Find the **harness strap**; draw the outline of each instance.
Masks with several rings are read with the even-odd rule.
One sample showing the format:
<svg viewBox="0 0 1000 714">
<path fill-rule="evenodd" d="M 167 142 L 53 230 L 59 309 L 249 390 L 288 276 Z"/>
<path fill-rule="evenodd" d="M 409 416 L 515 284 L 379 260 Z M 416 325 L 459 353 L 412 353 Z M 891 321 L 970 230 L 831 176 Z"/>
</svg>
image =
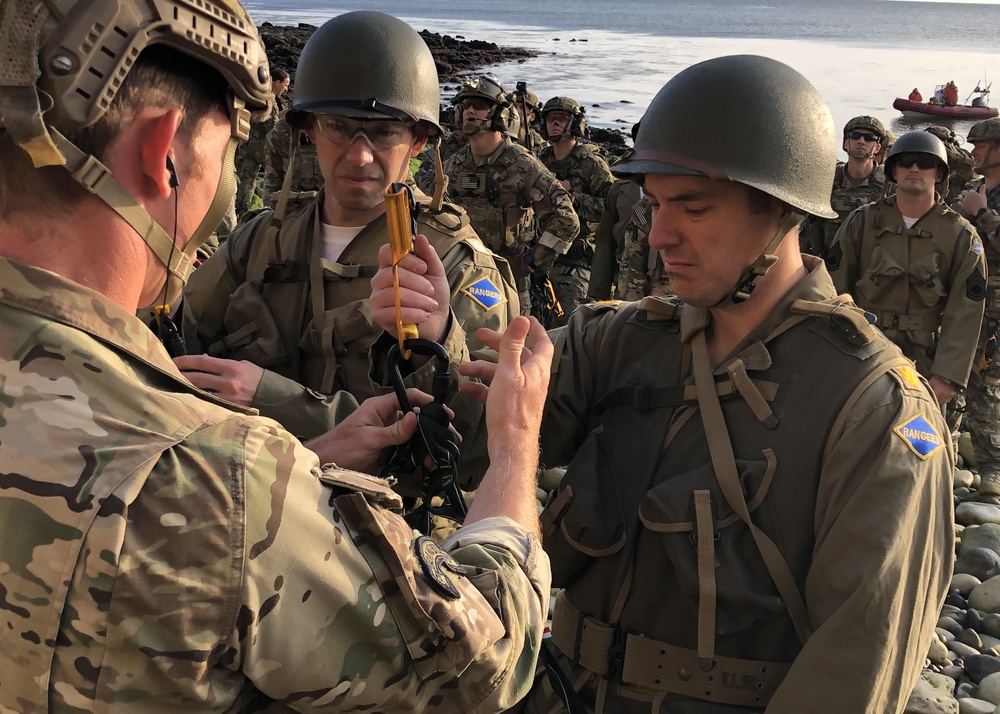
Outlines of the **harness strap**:
<svg viewBox="0 0 1000 714">
<path fill-rule="evenodd" d="M 597 416 L 614 407 L 628 407 L 644 412 L 654 409 L 680 406 L 697 401 L 696 385 L 676 385 L 664 387 L 651 387 L 643 385 L 634 385 L 613 390 L 602 397 L 594 407 L 594 412 Z M 777 383 L 761 380 L 751 380 L 743 369 L 744 380 L 738 376 L 733 379 L 721 381 L 716 384 L 717 394 L 721 397 L 730 397 L 739 394 L 749 401 L 748 394 L 755 395 L 765 402 L 763 407 L 770 415 L 770 410 L 765 403 L 774 399 L 777 389 Z M 764 421 L 755 409 L 753 413 Z"/>
<path fill-rule="evenodd" d="M 697 651 L 700 669 L 707 672 L 714 668 L 714 659 L 717 590 L 715 570 L 717 566 L 714 543 L 717 535 L 712 507 L 711 492 L 707 490 L 695 490 L 693 494 L 696 526 L 697 567 L 699 586 L 698 637 Z"/>
<path fill-rule="evenodd" d="M 936 331 L 939 327 L 941 322 L 940 317 L 932 315 L 911 315 L 901 314 L 885 311 L 873 311 L 876 317 L 876 325 L 881 328 L 886 329 L 925 331 Z"/>
<path fill-rule="evenodd" d="M 698 652 L 653 639 L 631 632 L 622 632 L 616 627 L 579 612 L 562 592 L 556 596 L 551 631 L 553 644 L 575 663 L 603 677 L 607 676 L 615 642 L 621 642 L 622 660 L 619 687 L 629 689 L 641 688 L 647 694 L 651 691 L 674 694 L 727 705 L 765 707 L 791 668 L 790 664 L 713 655 L 714 668 L 709 672 L 703 671 Z"/>
<path fill-rule="evenodd" d="M 751 519 L 741 486 L 725 419 L 715 387 L 714 375 L 709 361 L 706 335 L 702 330 L 695 333 L 692 338 L 693 365 L 700 409 L 717 481 L 728 504 L 749 529 L 770 575 L 786 607 L 800 639 L 804 643 L 813 632 L 805 603 L 787 563 L 775 544 Z"/>
</svg>

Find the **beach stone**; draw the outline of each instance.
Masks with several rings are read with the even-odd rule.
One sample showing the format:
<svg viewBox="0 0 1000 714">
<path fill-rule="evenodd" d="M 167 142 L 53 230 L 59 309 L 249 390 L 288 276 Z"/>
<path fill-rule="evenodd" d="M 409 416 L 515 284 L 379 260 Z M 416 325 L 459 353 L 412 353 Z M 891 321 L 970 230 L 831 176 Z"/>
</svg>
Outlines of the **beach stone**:
<svg viewBox="0 0 1000 714">
<path fill-rule="evenodd" d="M 971 489 L 974 481 L 974 476 L 971 471 L 964 469 L 956 469 L 954 476 L 953 482 L 956 489 L 960 487 Z"/>
<path fill-rule="evenodd" d="M 941 617 L 937 623 L 937 627 L 948 632 L 954 636 L 958 636 L 964 628 L 954 617 L 945 615 Z"/>
<path fill-rule="evenodd" d="M 994 524 L 984 524 L 979 526 L 971 526 L 967 528 L 962 532 L 961 541 L 960 554 L 971 548 L 986 548 L 991 550 L 995 553 L 1000 553 L 1000 525 Z"/>
<path fill-rule="evenodd" d="M 955 635 L 953 633 L 938 627 L 935 628 L 935 633 L 940 640 L 946 644 L 951 641 L 955 639 Z"/>
<path fill-rule="evenodd" d="M 965 698 L 971 698 L 975 697 L 977 686 L 967 681 L 960 683 L 957 687 L 955 693 L 956 698 L 960 699 Z"/>
<path fill-rule="evenodd" d="M 965 671 L 962 665 L 951 664 L 950 665 L 942 666 L 940 670 L 941 673 L 957 681 L 965 679 Z M 969 684 L 966 680 L 965 684 Z"/>
<path fill-rule="evenodd" d="M 990 702 L 984 700 L 973 698 L 964 698 L 958 700 L 959 706 L 959 714 L 993 714 L 996 707 Z"/>
<path fill-rule="evenodd" d="M 1000 506 L 996 506 L 991 504 L 967 501 L 960 504 L 955 510 L 955 521 L 966 526 L 973 525 L 982 525 L 988 523 L 995 524 L 1000 523 Z"/>
<path fill-rule="evenodd" d="M 945 599 L 945 604 L 947 604 L 963 610 L 968 607 L 968 603 L 967 599 L 954 590 L 951 590 Z"/>
<path fill-rule="evenodd" d="M 965 627 L 980 632 L 983 614 L 976 609 L 971 607 L 967 609 Z"/>
<path fill-rule="evenodd" d="M 930 642 L 928 654 L 928 658 L 931 662 L 936 664 L 947 665 L 951 663 L 948 647 L 937 637 L 933 637 Z"/>
<path fill-rule="evenodd" d="M 969 596 L 969 605 L 978 610 L 991 613 L 1000 613 L 1000 577 L 994 576 L 975 587 Z"/>
<path fill-rule="evenodd" d="M 965 658 L 981 654 L 977 649 L 957 640 L 948 643 L 947 647 L 959 658 L 965 659 Z"/>
<path fill-rule="evenodd" d="M 1000 658 L 989 655 L 978 654 L 970 656 L 964 658 L 964 664 L 966 673 L 973 682 L 980 683 L 984 679 L 989 676 L 1000 672 Z"/>
<path fill-rule="evenodd" d="M 979 578 L 974 575 L 967 573 L 956 573 L 953 577 L 951 583 L 951 588 L 957 590 L 962 595 L 966 597 L 970 594 L 973 589 L 982 582 Z"/>
<path fill-rule="evenodd" d="M 986 613 L 984 615 L 980 631 L 985 633 L 994 637 L 1000 637 L 1000 614 L 994 613 Z"/>
<path fill-rule="evenodd" d="M 961 549 L 954 567 L 954 573 L 971 575 L 982 582 L 1000 574 L 1000 555 L 992 549 L 983 547 Z"/>
<path fill-rule="evenodd" d="M 980 682 L 976 693 L 976 697 L 992 703 L 995 705 L 1000 705 L 1000 673 L 989 675 Z"/>
<path fill-rule="evenodd" d="M 1000 638 L 999 638 L 986 634 L 979 629 L 980 637 L 983 644 L 981 650 L 984 654 L 997 654 L 998 652 L 991 651 L 999 647 L 1000 647 Z"/>
<path fill-rule="evenodd" d="M 983 644 L 979 635 L 975 630 L 970 627 L 962 631 L 956 638 L 957 641 L 981 651 Z"/>
<path fill-rule="evenodd" d="M 959 704 L 953 695 L 956 684 L 954 680 L 942 674 L 926 671 L 921 674 L 910 696 L 903 714 L 959 714 Z"/>
<path fill-rule="evenodd" d="M 959 437 L 958 442 L 958 451 L 965 463 L 972 466 L 977 466 L 975 452 L 973 447 L 970 433 L 966 432 L 962 432 Z"/>
<path fill-rule="evenodd" d="M 963 486 L 959 486 L 953 489 L 953 494 L 955 498 L 959 503 L 971 497 L 973 492 L 970 488 Z M 959 528 L 962 526 L 958 526 Z"/>
</svg>

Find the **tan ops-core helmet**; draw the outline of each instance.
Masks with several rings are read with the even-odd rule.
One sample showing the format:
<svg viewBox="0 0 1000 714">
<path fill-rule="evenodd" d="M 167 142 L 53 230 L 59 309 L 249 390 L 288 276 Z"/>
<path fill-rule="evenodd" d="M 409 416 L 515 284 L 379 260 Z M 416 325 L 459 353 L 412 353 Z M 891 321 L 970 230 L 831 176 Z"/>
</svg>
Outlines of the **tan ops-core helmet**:
<svg viewBox="0 0 1000 714">
<path fill-rule="evenodd" d="M 273 105 L 267 59 L 254 24 L 237 0 L 0 0 L 0 128 L 28 153 L 36 167 L 64 166 L 74 179 L 117 211 L 142 237 L 173 274 L 185 280 L 192 267 L 190 256 L 217 225 L 228 206 L 233 188 L 232 157 L 237 141 L 248 138 L 251 116 L 265 116 Z M 63 136 L 63 132 L 91 126 L 105 114 L 143 49 L 161 45 L 190 56 L 218 72 L 228 82 L 232 136 L 221 183 L 211 209 L 184 252 L 173 250 L 173 240 L 138 206 L 96 157 L 86 155 Z"/>
</svg>

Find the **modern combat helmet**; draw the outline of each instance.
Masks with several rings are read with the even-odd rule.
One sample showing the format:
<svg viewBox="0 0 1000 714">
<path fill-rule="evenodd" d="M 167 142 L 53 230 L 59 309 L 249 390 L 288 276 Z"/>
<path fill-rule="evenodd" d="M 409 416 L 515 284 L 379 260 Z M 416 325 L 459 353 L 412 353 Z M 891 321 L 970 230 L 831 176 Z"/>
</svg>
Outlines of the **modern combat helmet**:
<svg viewBox="0 0 1000 714">
<path fill-rule="evenodd" d="M 67 0 L 56 3 L 4 2 L 0 18 L 0 53 L 5 63 L 0 82 L 0 127 L 29 154 L 35 167 L 64 166 L 76 181 L 103 200 L 137 231 L 168 270 L 183 282 L 193 266 L 190 256 L 220 223 L 234 191 L 233 158 L 237 141 L 248 139 L 251 116 L 265 116 L 274 105 L 267 59 L 255 25 L 237 0 L 87 0 Z M 228 85 L 231 95 L 228 101 L 233 133 L 214 202 L 184 251 L 174 250 L 174 242 L 119 184 L 97 158 L 87 155 L 65 137 L 65 133 L 91 126 L 105 114 L 142 51 L 155 46 L 168 48 L 190 57 L 219 73 Z"/>
<path fill-rule="evenodd" d="M 949 173 L 948 157 L 945 145 L 937 136 L 927 131 L 912 131 L 898 137 L 891 148 L 885 167 L 885 176 L 890 182 L 895 182 L 894 169 L 895 162 L 904 154 L 926 154 L 937 158 L 940 166 L 944 171 L 943 178 L 947 178 Z"/>
<path fill-rule="evenodd" d="M 971 143 L 994 141 L 1000 141 L 1000 118 L 992 118 L 977 123 L 971 129 L 968 134 L 967 140 Z"/>
<path fill-rule="evenodd" d="M 472 81 L 465 83 L 455 98 L 457 104 L 466 99 L 475 98 L 483 99 L 493 106 L 489 115 L 491 131 L 497 131 L 516 137 L 520 128 L 520 119 L 514 107 L 512 97 L 497 79 L 488 75 L 483 75 Z"/>
<path fill-rule="evenodd" d="M 887 131 L 881 121 L 874 117 L 866 115 L 862 115 L 853 118 L 846 123 L 843 132 L 843 137 L 846 141 L 849 132 L 854 131 L 869 131 L 878 136 L 881 143 L 885 139 Z"/>
<path fill-rule="evenodd" d="M 341 15 L 327 22 L 314 32 L 302 50 L 296 72 L 295 98 L 288 121 L 296 126 L 302 127 L 302 112 L 343 116 L 360 119 L 393 119 L 425 123 L 433 135 L 440 131 L 439 116 L 439 80 L 433 56 L 419 33 L 406 23 L 392 16 L 377 11 L 356 11 Z"/>
<path fill-rule="evenodd" d="M 612 168 L 617 175 L 684 174 L 730 179 L 758 189 L 793 207 L 797 212 L 835 219 L 829 198 L 837 160 L 834 124 L 827 105 L 812 84 L 791 67 L 771 59 L 751 54 L 716 58 L 692 66 L 679 73 L 659 91 L 644 114 L 635 141 L 635 154 Z M 741 116 L 738 126 L 732 119 L 732 106 L 755 106 L 756 111 Z"/>
<path fill-rule="evenodd" d="M 557 96 L 548 100 L 543 107 L 541 112 L 542 122 L 541 132 L 544 138 L 550 139 L 545 122 L 545 118 L 548 113 L 555 111 L 562 111 L 571 116 L 571 123 L 569 129 L 569 135 L 575 137 L 585 137 L 587 125 L 585 109 L 575 100 L 569 97 Z"/>
</svg>

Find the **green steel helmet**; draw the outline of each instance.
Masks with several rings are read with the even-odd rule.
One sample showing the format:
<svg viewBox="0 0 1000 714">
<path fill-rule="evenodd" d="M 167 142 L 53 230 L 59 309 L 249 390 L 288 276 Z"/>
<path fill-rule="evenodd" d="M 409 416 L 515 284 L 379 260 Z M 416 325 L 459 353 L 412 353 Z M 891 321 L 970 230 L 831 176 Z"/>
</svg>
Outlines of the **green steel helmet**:
<svg viewBox="0 0 1000 714">
<path fill-rule="evenodd" d="M 752 54 L 716 58 L 691 66 L 672 78 L 658 93 L 643 116 L 635 141 L 635 154 L 612 169 L 618 175 L 679 174 L 726 178 L 761 190 L 802 212 L 829 218 L 838 216 L 830 207 L 830 194 L 837 161 L 836 133 L 830 111 L 814 86 L 793 68 L 774 60 Z M 742 113 L 734 122 L 733 107 L 752 107 L 755 111 Z"/>
<path fill-rule="evenodd" d="M 1000 118 L 992 118 L 977 123 L 970 130 L 967 139 L 970 143 L 993 141 L 1000 141 Z"/>
<path fill-rule="evenodd" d="M 886 130 L 881 121 L 874 117 L 866 115 L 862 115 L 853 118 L 847 122 L 843 131 L 844 139 L 847 139 L 848 132 L 859 130 L 866 130 L 878 135 L 881 141 L 886 135 Z"/>
<path fill-rule="evenodd" d="M 377 11 L 356 11 L 343 14 L 325 23 L 310 37 L 300 55 L 295 77 L 295 96 L 290 123 L 301 126 L 301 112 L 344 116 L 361 119 L 393 119 L 422 122 L 430 126 L 432 134 L 439 131 L 439 81 L 435 62 L 429 48 L 416 30 L 406 23 L 392 16 Z"/>
<path fill-rule="evenodd" d="M 266 116 L 274 102 L 267 58 L 256 27 L 237 0 L 130 0 L 72 0 L 58 3 L 58 13 L 54 3 L 5 2 L 0 17 L 0 51 L 5 63 L 0 79 L 0 124 L 31 156 L 37 166 L 63 163 L 45 127 L 65 132 L 85 128 L 97 122 L 108 109 L 139 54 L 148 47 L 161 46 L 183 53 L 217 71 L 227 82 L 238 105 L 233 107 L 235 135 L 243 139 L 248 137 L 250 112 Z"/>
<path fill-rule="evenodd" d="M 885 167 L 885 175 L 887 180 L 895 183 L 894 170 L 895 161 L 903 154 L 926 154 L 937 158 L 946 178 L 949 172 L 948 157 L 944 142 L 932 133 L 928 131 L 912 131 L 898 137 L 891 148 Z"/>
<path fill-rule="evenodd" d="M 544 105 L 541 111 L 542 123 L 542 134 L 544 138 L 549 139 L 545 119 L 546 114 L 555 111 L 561 111 L 571 115 L 570 136 L 581 137 L 585 136 L 587 126 L 585 109 L 575 100 L 569 97 L 561 96 L 555 96 L 548 100 Z"/>
</svg>

